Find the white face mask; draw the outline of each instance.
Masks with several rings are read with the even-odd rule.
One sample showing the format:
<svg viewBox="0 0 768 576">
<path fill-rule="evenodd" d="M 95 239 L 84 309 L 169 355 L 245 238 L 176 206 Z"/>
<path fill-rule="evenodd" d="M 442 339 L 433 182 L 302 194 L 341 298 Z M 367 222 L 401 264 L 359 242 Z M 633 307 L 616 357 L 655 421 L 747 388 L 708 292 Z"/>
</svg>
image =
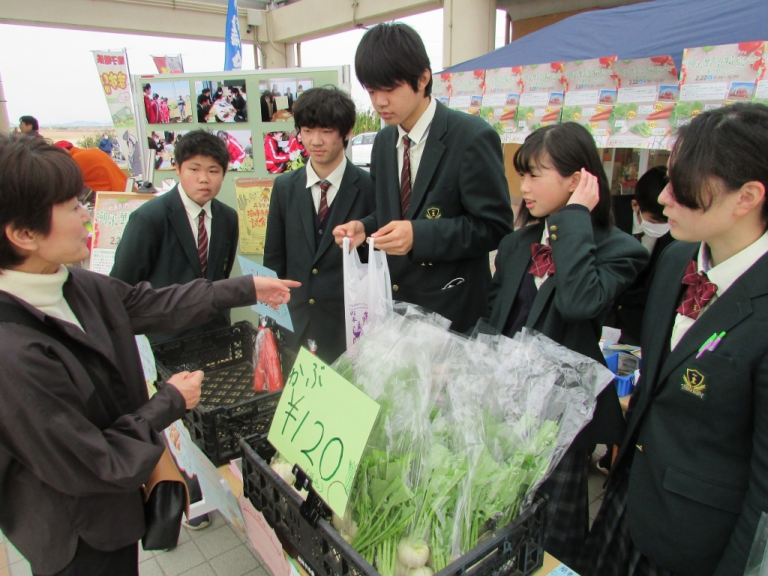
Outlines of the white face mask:
<svg viewBox="0 0 768 576">
<path fill-rule="evenodd" d="M 642 218 L 642 215 L 639 227 L 641 231 L 645 234 L 653 238 L 658 238 L 662 236 L 667 233 L 670 229 L 670 225 L 667 223 L 655 223 L 649 222 Z"/>
</svg>

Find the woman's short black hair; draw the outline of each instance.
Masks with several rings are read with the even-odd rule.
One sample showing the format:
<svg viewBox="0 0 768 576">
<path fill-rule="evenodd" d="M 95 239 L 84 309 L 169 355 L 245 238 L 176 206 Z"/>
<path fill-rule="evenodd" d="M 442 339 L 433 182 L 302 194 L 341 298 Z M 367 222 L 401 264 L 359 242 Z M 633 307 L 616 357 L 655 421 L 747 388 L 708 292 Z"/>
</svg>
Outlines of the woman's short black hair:
<svg viewBox="0 0 768 576">
<path fill-rule="evenodd" d="M 366 32 L 360 42 L 355 55 L 355 70 L 359 81 L 364 87 L 376 90 L 393 88 L 402 83 L 410 85 L 414 92 L 418 92 L 418 83 L 425 70 L 431 71 L 431 65 L 423 41 L 415 30 L 407 25 L 395 22 L 376 25 Z M 431 93 L 432 81 L 431 76 L 423 94 L 428 97 Z"/>
<path fill-rule="evenodd" d="M 300 131 L 302 127 L 311 128 L 322 128 L 335 129 L 344 140 L 344 144 L 346 148 L 348 135 L 355 125 L 356 117 L 355 105 L 350 96 L 342 90 L 334 86 L 329 86 L 309 89 L 301 93 L 293 105 L 293 113 L 296 129 Z"/>
<path fill-rule="evenodd" d="M 762 183 L 768 191 L 768 105 L 744 103 L 723 107 L 702 113 L 688 125 L 681 128 L 670 158 L 669 176 L 671 185 L 671 193 L 678 203 L 691 209 L 710 209 L 719 188 L 717 181 L 724 185 L 726 192 L 738 191 L 746 182 L 755 181 Z M 762 209 L 763 221 L 768 225 L 768 202 L 764 202 Z"/>
<path fill-rule="evenodd" d="M 53 206 L 70 200 L 83 193 L 84 187 L 81 170 L 66 151 L 53 145 L 41 138 L 31 138 L 20 135 L 0 135 L 0 231 L 0 270 L 23 263 L 24 259 L 16 250 L 5 233 L 6 226 L 11 225 L 17 229 L 26 229 L 46 235 L 50 233 Z"/>
<path fill-rule="evenodd" d="M 221 166 L 223 171 L 226 173 L 229 161 L 229 154 L 227 146 L 220 137 L 204 130 L 195 130 L 185 134 L 183 138 L 179 139 L 174 149 L 174 154 L 176 165 L 180 168 L 184 162 L 196 156 L 203 156 L 213 158 L 215 162 Z"/>
<path fill-rule="evenodd" d="M 639 206 L 640 212 L 652 214 L 655 220 L 667 222 L 667 218 L 663 213 L 664 208 L 658 201 L 658 197 L 669 182 L 666 166 L 656 166 L 647 170 L 638 181 L 635 187 L 634 194 L 634 198 Z"/>
<path fill-rule="evenodd" d="M 597 205 L 591 212 L 592 224 L 601 228 L 608 228 L 612 223 L 610 188 L 593 137 L 586 128 L 574 122 L 566 122 L 559 124 L 553 124 L 537 129 L 526 138 L 523 144 L 515 153 L 513 161 L 516 171 L 520 174 L 530 173 L 532 166 L 538 163 L 547 155 L 557 171 L 563 178 L 569 177 L 583 168 L 598 178 L 599 188 L 599 200 Z M 518 210 L 517 225 L 524 226 L 533 218 L 523 203 Z"/>
</svg>

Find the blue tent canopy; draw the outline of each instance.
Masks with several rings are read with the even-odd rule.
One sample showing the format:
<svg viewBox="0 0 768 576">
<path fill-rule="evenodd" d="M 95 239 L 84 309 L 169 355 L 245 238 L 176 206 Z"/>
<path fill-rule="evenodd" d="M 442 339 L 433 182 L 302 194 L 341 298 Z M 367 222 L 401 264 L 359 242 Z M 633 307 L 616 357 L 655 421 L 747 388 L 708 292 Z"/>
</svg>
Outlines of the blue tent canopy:
<svg viewBox="0 0 768 576">
<path fill-rule="evenodd" d="M 528 35 L 490 53 L 448 68 L 445 72 L 455 72 L 564 61 L 574 61 L 615 55 L 621 60 L 666 55 L 672 56 L 679 71 L 684 48 L 727 44 L 751 41 L 768 40 L 768 0 L 656 0 L 648 2 L 610 9 L 590 11 L 573 16 Z"/>
</svg>

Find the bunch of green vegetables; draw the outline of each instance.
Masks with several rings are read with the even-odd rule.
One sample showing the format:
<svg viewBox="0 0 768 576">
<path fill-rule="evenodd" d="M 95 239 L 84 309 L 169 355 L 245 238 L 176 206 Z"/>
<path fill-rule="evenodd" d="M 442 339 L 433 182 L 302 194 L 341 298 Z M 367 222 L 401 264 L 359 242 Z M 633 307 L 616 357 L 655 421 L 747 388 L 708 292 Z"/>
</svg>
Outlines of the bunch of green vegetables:
<svg viewBox="0 0 768 576">
<path fill-rule="evenodd" d="M 359 467 L 346 516 L 333 518 L 336 529 L 384 576 L 430 576 L 476 546 L 484 537 L 514 519 L 581 428 L 590 419 L 597 394 L 614 377 L 605 367 L 569 351 L 552 351 L 560 347 L 538 335 L 526 333 L 516 341 L 500 336 L 467 338 L 449 331 L 441 317 L 409 308 L 392 313 L 372 327 L 367 325 L 354 355 L 344 354 L 333 367 L 382 406 Z"/>
</svg>

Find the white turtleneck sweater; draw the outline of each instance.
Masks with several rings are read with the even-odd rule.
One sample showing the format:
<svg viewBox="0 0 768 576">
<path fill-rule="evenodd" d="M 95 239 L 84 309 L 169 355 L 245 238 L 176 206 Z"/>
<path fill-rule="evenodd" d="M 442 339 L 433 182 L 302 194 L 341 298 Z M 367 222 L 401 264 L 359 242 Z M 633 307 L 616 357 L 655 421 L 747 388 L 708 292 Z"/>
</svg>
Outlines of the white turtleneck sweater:
<svg viewBox="0 0 768 576">
<path fill-rule="evenodd" d="M 0 273 L 0 289 L 28 303 L 46 314 L 75 325 L 82 330 L 82 326 L 63 296 L 63 285 L 69 275 L 68 270 L 63 264 L 55 274 L 36 274 L 4 269 Z"/>
</svg>

